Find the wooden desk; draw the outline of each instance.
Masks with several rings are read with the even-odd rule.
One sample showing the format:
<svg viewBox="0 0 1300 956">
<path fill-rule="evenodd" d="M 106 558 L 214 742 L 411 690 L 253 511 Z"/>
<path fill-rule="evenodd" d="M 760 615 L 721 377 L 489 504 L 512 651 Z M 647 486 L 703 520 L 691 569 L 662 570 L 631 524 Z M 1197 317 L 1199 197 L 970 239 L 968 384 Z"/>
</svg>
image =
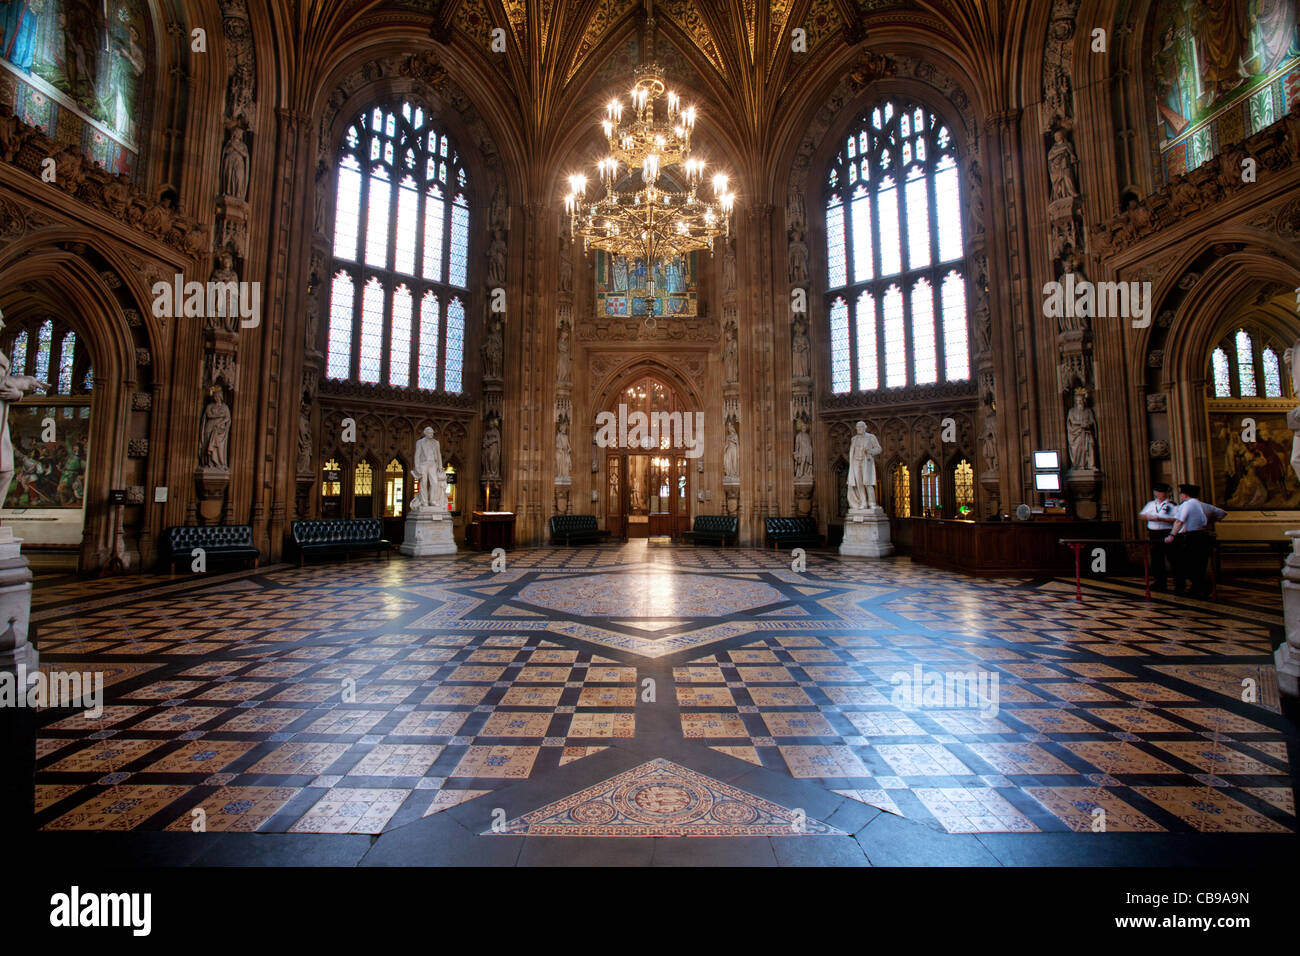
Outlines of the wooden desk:
<svg viewBox="0 0 1300 956">
<path fill-rule="evenodd" d="M 901 520 L 910 521 L 912 536 L 912 559 L 917 562 L 975 575 L 1009 575 L 1048 576 L 1061 573 L 1074 573 L 1074 558 L 1070 550 L 1060 545 L 1061 539 L 1112 539 L 1119 545 L 1120 523 L 1115 521 L 1065 521 L 1049 519 L 1000 522 L 913 518 Z"/>
<path fill-rule="evenodd" d="M 472 520 L 467 529 L 467 547 L 477 551 L 489 551 L 499 547 L 509 550 L 514 547 L 515 514 L 510 512 L 490 512 L 474 511 L 471 516 Z"/>
</svg>

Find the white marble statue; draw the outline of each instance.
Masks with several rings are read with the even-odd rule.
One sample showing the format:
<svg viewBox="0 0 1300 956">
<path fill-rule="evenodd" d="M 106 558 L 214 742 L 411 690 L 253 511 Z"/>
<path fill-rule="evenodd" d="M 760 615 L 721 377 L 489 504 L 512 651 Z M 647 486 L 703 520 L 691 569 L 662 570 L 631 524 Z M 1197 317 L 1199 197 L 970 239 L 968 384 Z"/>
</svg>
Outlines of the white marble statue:
<svg viewBox="0 0 1300 956">
<path fill-rule="evenodd" d="M 813 477 L 813 448 L 807 424 L 803 419 L 797 419 L 794 447 L 794 478 L 796 482 L 811 481 Z"/>
<path fill-rule="evenodd" d="M 411 504 L 411 511 L 428 510 L 447 511 L 446 476 L 441 456 L 440 445 L 431 426 L 426 426 L 423 432 L 423 437 L 416 442 L 414 454 L 413 475 L 418 481 L 419 489 Z"/>
<path fill-rule="evenodd" d="M 567 482 L 571 480 L 571 445 L 568 433 L 568 424 L 562 418 L 557 425 L 557 431 L 555 441 L 555 482 Z"/>
<path fill-rule="evenodd" d="M 25 394 L 33 390 L 46 391 L 50 386 L 28 375 L 11 375 L 11 362 L 9 356 L 0 352 L 0 507 L 4 502 L 14 474 L 15 458 L 9 432 L 8 410 L 11 403 L 21 400 Z M 0 331 L 4 326 L 3 317 L 0 313 Z"/>
<path fill-rule="evenodd" d="M 875 488 L 877 477 L 875 459 L 883 450 L 876 436 L 867 431 L 866 422 L 860 421 L 856 423 L 856 433 L 851 442 L 849 452 L 849 467 L 847 479 L 847 489 L 850 508 L 850 512 L 872 511 L 876 509 Z"/>
<path fill-rule="evenodd" d="M 1290 463 L 1296 475 L 1300 479 L 1300 404 L 1296 408 L 1287 413 L 1287 425 L 1293 432 L 1293 442 Z M 1293 391 L 1293 397 L 1300 398 L 1300 340 L 1285 352 L 1284 360 L 1290 372 Z"/>
<path fill-rule="evenodd" d="M 728 418 L 726 424 L 726 434 L 723 455 L 723 465 L 724 481 L 739 481 L 739 442 L 736 422 L 734 418 Z"/>
</svg>

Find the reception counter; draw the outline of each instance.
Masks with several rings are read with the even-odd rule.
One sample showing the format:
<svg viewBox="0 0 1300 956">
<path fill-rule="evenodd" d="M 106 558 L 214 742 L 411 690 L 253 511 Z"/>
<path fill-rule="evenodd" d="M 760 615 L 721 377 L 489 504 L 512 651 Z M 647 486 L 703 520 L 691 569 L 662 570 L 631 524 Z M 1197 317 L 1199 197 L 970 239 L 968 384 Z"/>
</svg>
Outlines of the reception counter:
<svg viewBox="0 0 1300 956">
<path fill-rule="evenodd" d="M 1074 572 L 1074 556 L 1070 548 L 1058 544 L 1062 538 L 1089 538 L 1120 539 L 1120 523 L 1116 521 L 1085 521 L 1038 518 L 1027 521 L 983 521 L 906 518 L 895 520 L 899 524 L 906 523 L 911 539 L 911 557 L 916 562 L 975 575 L 1049 575 Z"/>
</svg>

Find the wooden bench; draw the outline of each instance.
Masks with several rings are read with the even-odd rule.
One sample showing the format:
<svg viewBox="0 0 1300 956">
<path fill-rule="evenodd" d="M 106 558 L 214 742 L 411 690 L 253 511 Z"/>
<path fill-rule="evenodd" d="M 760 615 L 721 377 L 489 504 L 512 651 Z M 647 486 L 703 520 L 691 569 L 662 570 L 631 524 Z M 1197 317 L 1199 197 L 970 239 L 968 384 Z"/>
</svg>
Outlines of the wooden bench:
<svg viewBox="0 0 1300 956">
<path fill-rule="evenodd" d="M 550 518 L 551 543 L 566 545 L 588 543 L 600 543 L 610 536 L 610 531 L 598 529 L 596 515 L 583 514 L 581 515 L 555 515 Z"/>
<path fill-rule="evenodd" d="M 230 558 L 242 560 L 251 560 L 253 569 L 257 567 L 260 559 L 260 550 L 253 546 L 251 526 L 245 525 L 234 526 L 212 525 L 208 526 L 174 526 L 166 528 L 163 535 L 163 548 L 170 571 L 174 575 L 177 562 L 192 561 L 194 548 L 202 549 L 206 558 Z"/>
<path fill-rule="evenodd" d="M 304 564 L 307 554 L 343 554 L 350 557 L 351 553 L 361 551 L 383 553 L 387 559 L 391 543 L 382 537 L 382 518 L 365 518 L 361 519 L 324 519 L 296 520 L 291 523 L 291 538 L 298 552 L 300 567 Z"/>
<path fill-rule="evenodd" d="M 682 538 L 696 544 L 701 542 L 726 546 L 729 542 L 734 544 L 738 537 L 738 518 L 734 516 L 718 515 L 696 515 L 691 530 L 682 534 Z"/>
<path fill-rule="evenodd" d="M 767 517 L 765 521 L 765 542 L 768 547 L 781 548 L 802 546 L 809 547 L 822 547 L 824 540 L 818 529 L 816 519 L 809 517 Z"/>
</svg>

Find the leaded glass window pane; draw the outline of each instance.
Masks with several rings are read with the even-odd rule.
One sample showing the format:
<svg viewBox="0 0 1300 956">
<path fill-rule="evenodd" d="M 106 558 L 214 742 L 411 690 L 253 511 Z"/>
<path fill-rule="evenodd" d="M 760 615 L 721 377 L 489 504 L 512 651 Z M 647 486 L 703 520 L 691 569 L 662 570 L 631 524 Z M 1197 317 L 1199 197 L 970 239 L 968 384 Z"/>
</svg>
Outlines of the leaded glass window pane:
<svg viewBox="0 0 1300 956">
<path fill-rule="evenodd" d="M 912 344 L 914 359 L 914 381 L 918 384 L 932 384 L 938 381 L 938 362 L 935 331 L 933 290 L 928 280 L 921 278 L 913 288 L 911 308 L 912 318 Z"/>
<path fill-rule="evenodd" d="M 393 300 L 389 376 L 389 385 L 406 388 L 410 383 L 410 349 L 412 326 L 412 299 L 411 292 L 404 284 L 396 289 Z"/>
<path fill-rule="evenodd" d="M 363 290 L 362 305 L 359 368 L 359 379 L 363 382 L 377 383 L 379 380 L 382 355 L 384 315 L 386 294 L 378 279 L 374 278 L 367 282 Z"/>
<path fill-rule="evenodd" d="M 387 172 L 380 170 L 370 176 L 368 214 L 366 226 L 365 253 L 365 261 L 367 265 L 386 269 L 388 262 L 389 207 L 391 196 L 391 185 L 387 180 Z"/>
<path fill-rule="evenodd" d="M 424 296 L 421 305 L 419 355 L 418 388 L 433 390 L 437 388 L 438 353 L 439 341 L 439 305 L 438 298 L 432 291 Z"/>
<path fill-rule="evenodd" d="M 1274 398 L 1282 397 L 1279 363 L 1276 353 L 1270 348 L 1265 348 L 1262 354 L 1262 360 L 1265 388 L 1265 397 Z"/>
<path fill-rule="evenodd" d="M 444 253 L 443 239 L 444 231 L 445 204 L 437 187 L 431 187 L 426 200 L 426 207 L 423 274 L 425 278 L 438 282 L 442 281 Z"/>
<path fill-rule="evenodd" d="M 898 286 L 892 285 L 887 290 L 882 301 L 882 311 L 884 331 L 885 383 L 887 387 L 901 387 L 907 384 L 908 357 L 905 340 L 903 306 L 903 296 Z"/>
<path fill-rule="evenodd" d="M 922 268 L 930 264 L 931 249 L 927 192 L 928 186 L 922 169 L 918 168 L 910 175 L 905 188 L 907 209 L 908 251 L 908 265 L 910 269 Z"/>
<path fill-rule="evenodd" d="M 26 373 L 28 354 L 28 332 L 24 330 L 19 332 L 14 341 L 11 357 L 11 374 L 21 375 Z"/>
<path fill-rule="evenodd" d="M 415 250 L 418 231 L 417 225 L 418 193 L 414 187 L 414 181 L 409 176 L 402 181 L 398 193 L 398 214 L 395 245 L 394 270 L 406 275 L 415 275 Z"/>
<path fill-rule="evenodd" d="M 444 389 L 448 392 L 459 393 L 462 389 L 462 375 L 464 348 L 465 316 L 463 304 L 459 298 L 455 298 L 448 305 L 446 321 L 447 326 Z"/>
<path fill-rule="evenodd" d="M 878 387 L 877 333 L 875 301 L 870 291 L 863 291 L 858 299 L 856 309 L 857 354 L 858 368 L 858 390 L 870 390 Z"/>
<path fill-rule="evenodd" d="M 1212 354 L 1212 370 L 1216 397 L 1232 397 L 1229 362 L 1226 353 L 1222 348 L 1216 348 Z"/>
<path fill-rule="evenodd" d="M 361 189 L 361 172 L 355 156 L 347 155 L 340 164 L 338 175 L 337 198 L 335 216 L 334 256 L 353 262 L 356 256 L 360 215 Z"/>
<path fill-rule="evenodd" d="M 1257 393 L 1253 357 L 1253 347 L 1250 335 L 1240 328 L 1236 334 L 1235 339 L 1240 397 L 1255 397 Z"/>
<path fill-rule="evenodd" d="M 894 517 L 910 517 L 910 470 L 899 461 L 893 469 L 892 474 Z"/>
<path fill-rule="evenodd" d="M 826 218 L 828 257 L 828 287 L 833 289 L 843 286 L 847 281 L 845 237 L 844 230 L 844 207 L 842 203 L 835 203 L 827 209 Z"/>
<path fill-rule="evenodd" d="M 838 394 L 847 392 L 851 389 L 850 374 L 850 351 L 847 304 L 843 298 L 837 298 L 831 307 L 830 315 L 831 368 L 832 392 Z"/>
<path fill-rule="evenodd" d="M 346 271 L 340 271 L 334 277 L 331 288 L 327 353 L 327 377 L 342 379 L 349 377 L 352 348 L 352 336 L 354 301 L 354 291 L 351 277 Z"/>
<path fill-rule="evenodd" d="M 964 257 L 962 230 L 962 212 L 957 168 L 952 158 L 947 155 L 938 165 L 934 178 L 936 207 L 938 227 L 939 262 L 947 262 Z"/>
<path fill-rule="evenodd" d="M 944 347 L 944 373 L 946 381 L 957 381 L 970 379 L 969 340 L 966 307 L 965 282 L 960 273 L 953 271 L 945 277 L 941 291 L 941 299 Z"/>
<path fill-rule="evenodd" d="M 871 218 L 871 202 L 865 188 L 860 188 L 852 201 L 852 218 L 854 257 L 854 281 L 859 282 L 873 278 Z"/>
<path fill-rule="evenodd" d="M 880 242 L 880 277 L 888 277 L 896 275 L 901 271 L 901 252 L 898 213 L 898 194 L 891 178 L 886 178 L 884 188 L 878 193 Z"/>
<path fill-rule="evenodd" d="M 468 209 L 460 203 L 461 196 L 452 205 L 450 244 L 449 282 L 453 285 L 467 289 L 468 237 Z"/>
<path fill-rule="evenodd" d="M 72 379 L 74 352 L 76 345 L 76 332 L 69 331 L 64 335 L 60 350 L 57 392 L 61 394 L 70 394 L 72 390 Z"/>
<path fill-rule="evenodd" d="M 47 318 L 38 329 L 35 376 L 40 381 L 48 383 L 51 354 L 53 322 Z"/>
</svg>

